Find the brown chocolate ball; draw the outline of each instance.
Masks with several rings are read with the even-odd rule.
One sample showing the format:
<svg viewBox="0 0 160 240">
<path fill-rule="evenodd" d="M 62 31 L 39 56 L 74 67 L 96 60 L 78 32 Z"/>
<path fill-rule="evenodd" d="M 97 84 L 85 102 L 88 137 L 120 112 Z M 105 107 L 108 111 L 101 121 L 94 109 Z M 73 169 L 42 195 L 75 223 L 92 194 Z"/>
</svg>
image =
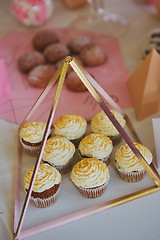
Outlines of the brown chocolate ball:
<svg viewBox="0 0 160 240">
<path fill-rule="evenodd" d="M 103 48 L 97 45 L 91 44 L 92 45 L 88 45 L 85 47 L 80 51 L 80 55 L 79 55 L 81 60 L 83 61 L 86 66 L 97 66 L 102 64 L 106 62 L 107 58 L 107 55 Z"/>
<path fill-rule="evenodd" d="M 91 41 L 88 37 L 84 36 L 78 36 L 70 40 L 69 44 L 68 42 L 68 47 L 72 53 L 76 53 L 76 54 L 80 52 L 82 49 L 83 48 L 89 44 L 91 43 Z"/>
<path fill-rule="evenodd" d="M 53 76 L 56 71 L 55 67 L 54 66 L 45 64 L 46 65 L 41 65 L 34 68 L 29 72 L 28 79 L 29 84 L 34 87 L 41 88 L 45 88 L 50 80 Z"/>
<path fill-rule="evenodd" d="M 59 60 L 63 58 L 64 58 L 69 55 L 69 50 L 66 46 L 61 43 L 56 43 L 49 45 L 46 49 L 45 47 L 44 54 L 45 58 L 48 63 L 53 63 L 53 64 L 57 62 Z"/>
<path fill-rule="evenodd" d="M 42 30 L 38 32 L 37 32 L 33 38 L 32 42 L 35 49 L 39 51 L 43 51 L 47 46 L 53 43 L 55 43 L 59 42 L 59 38 L 57 34 L 51 30 L 45 29 L 46 30 Z"/>
<path fill-rule="evenodd" d="M 45 63 L 45 59 L 43 55 L 40 53 L 36 51 L 32 51 L 32 52 L 25 53 L 25 54 L 21 56 L 18 60 L 18 67 L 21 72 L 26 73 L 27 73 L 32 69 L 37 66 Z"/>
<path fill-rule="evenodd" d="M 65 80 L 65 83 L 68 88 L 73 91 L 79 92 L 86 91 L 87 89 L 81 80 L 76 73 L 72 70 L 68 73 L 68 74 Z"/>
</svg>

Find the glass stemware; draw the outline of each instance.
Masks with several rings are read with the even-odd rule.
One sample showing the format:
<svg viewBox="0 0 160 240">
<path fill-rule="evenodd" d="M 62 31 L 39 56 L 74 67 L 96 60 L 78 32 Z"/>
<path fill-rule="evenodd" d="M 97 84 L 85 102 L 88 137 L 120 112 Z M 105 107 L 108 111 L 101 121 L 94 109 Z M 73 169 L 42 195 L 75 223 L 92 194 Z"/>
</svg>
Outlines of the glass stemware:
<svg viewBox="0 0 160 240">
<path fill-rule="evenodd" d="M 71 22 L 70 27 L 78 28 L 79 29 L 95 31 L 102 33 L 104 33 L 115 36 L 115 37 L 119 37 L 125 33 L 128 28 L 128 22 L 126 18 L 118 13 L 110 12 L 109 9 L 105 9 L 104 2 L 104 0 L 88 0 L 89 6 L 89 12 L 79 17 L 73 21 Z"/>
</svg>

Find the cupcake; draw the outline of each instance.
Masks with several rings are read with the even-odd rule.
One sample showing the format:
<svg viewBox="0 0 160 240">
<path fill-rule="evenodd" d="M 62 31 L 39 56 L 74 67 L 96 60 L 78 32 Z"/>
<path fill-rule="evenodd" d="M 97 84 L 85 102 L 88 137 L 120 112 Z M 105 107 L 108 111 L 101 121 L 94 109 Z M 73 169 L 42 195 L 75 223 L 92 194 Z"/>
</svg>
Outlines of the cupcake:
<svg viewBox="0 0 160 240">
<path fill-rule="evenodd" d="M 31 195 L 30 201 L 31 201 L 34 206 L 42 208 L 48 207 L 56 202 L 57 200 L 60 189 L 61 179 L 61 175 L 57 169 L 47 164 L 40 164 L 36 177 Z M 33 172 L 34 168 L 32 168 L 27 171 L 25 176 L 24 179 L 24 188 L 26 193 L 28 191 Z"/>
<path fill-rule="evenodd" d="M 105 191 L 107 187 L 110 178 L 110 174 L 108 168 L 105 163 L 95 158 L 85 158 L 80 161 L 74 166 L 70 175 L 70 177 L 73 183 L 84 197 L 91 198 L 95 198 L 101 196 Z"/>
<path fill-rule="evenodd" d="M 93 133 L 86 136 L 86 137 L 82 139 L 78 147 L 80 155 L 83 157 L 81 158 L 87 157 L 92 158 L 96 158 L 100 160 L 106 164 L 107 166 L 108 164 L 109 166 L 111 153 L 113 149 L 113 144 L 111 139 L 105 135 Z"/>
<path fill-rule="evenodd" d="M 72 166 L 73 158 L 75 152 L 75 148 L 74 144 L 64 137 L 60 136 L 55 136 L 53 137 L 48 139 L 46 143 L 42 157 L 43 162 L 47 163 L 55 167 L 61 174 L 65 174 L 70 171 Z"/>
<path fill-rule="evenodd" d="M 25 151 L 29 154 L 33 156 L 37 156 L 40 150 L 43 137 L 46 125 L 45 123 L 38 121 L 31 121 L 33 122 L 25 123 L 20 129 L 20 141 Z"/>
<path fill-rule="evenodd" d="M 142 180 L 146 172 L 145 168 L 142 166 L 139 160 L 127 144 L 124 145 L 117 149 L 115 156 L 115 166 L 119 174 L 122 179 L 128 182 L 136 182 Z M 151 152 L 146 147 L 139 143 L 135 143 L 135 145 L 138 149 L 144 158 L 148 163 L 149 165 L 152 161 L 153 157 Z"/>
<path fill-rule="evenodd" d="M 74 114 L 67 114 L 58 118 L 53 125 L 54 129 L 53 131 L 55 135 L 58 135 L 63 136 L 70 140 L 77 148 L 81 139 L 83 138 L 87 128 L 87 122 L 82 116 Z"/>
<path fill-rule="evenodd" d="M 110 120 L 104 112 L 105 111 L 101 111 L 94 116 L 91 121 L 91 130 L 95 133 L 100 133 L 106 135 L 111 138 L 112 142 L 113 140 L 113 145 L 117 145 L 120 141 L 122 139 L 118 131 Z M 112 113 L 115 117 L 122 127 L 123 128 L 125 128 L 126 121 L 125 120 L 121 114 L 117 111 L 115 110 L 111 110 Z"/>
</svg>

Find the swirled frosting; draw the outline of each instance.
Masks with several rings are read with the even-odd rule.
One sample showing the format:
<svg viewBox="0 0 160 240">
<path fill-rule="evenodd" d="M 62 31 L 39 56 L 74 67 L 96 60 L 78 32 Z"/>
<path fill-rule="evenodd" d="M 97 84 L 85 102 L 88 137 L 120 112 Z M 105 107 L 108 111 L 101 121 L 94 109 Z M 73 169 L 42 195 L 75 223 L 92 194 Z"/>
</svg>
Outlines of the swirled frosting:
<svg viewBox="0 0 160 240">
<path fill-rule="evenodd" d="M 99 160 L 94 158 L 84 158 L 75 165 L 70 175 L 72 182 L 77 186 L 79 186 L 85 188 L 90 188 L 97 187 L 102 185 L 108 181 L 110 176 L 108 168 L 106 165 L 106 164 Z"/>
<path fill-rule="evenodd" d="M 139 160 L 127 144 L 126 144 L 117 149 L 115 156 L 115 164 L 118 169 L 119 167 L 125 171 L 129 172 L 134 171 L 140 171 L 144 169 L 144 168 L 141 164 Z M 148 163 L 149 165 L 152 161 L 152 154 L 146 147 L 139 143 L 134 143 L 135 145 L 138 149 L 144 158 Z"/>
<path fill-rule="evenodd" d="M 56 166 L 57 165 L 63 165 L 67 163 L 73 156 L 75 152 L 75 148 L 74 144 L 69 141 L 69 140 L 64 137 L 60 136 L 55 136 L 53 137 L 48 139 L 46 143 L 44 151 L 42 157 L 43 160 L 48 162 Z"/>
<path fill-rule="evenodd" d="M 46 125 L 45 123 L 38 121 L 31 121 L 33 122 L 26 123 L 21 127 L 20 132 L 20 137 L 24 139 L 26 141 L 32 143 L 38 143 L 42 141 Z"/>
<path fill-rule="evenodd" d="M 83 155 L 88 157 L 99 158 L 97 159 L 102 159 L 108 156 L 109 156 L 113 149 L 113 145 L 112 142 L 109 137 L 105 136 L 107 135 L 97 134 L 93 133 L 88 135 L 84 138 L 81 141 L 79 145 L 79 149 L 82 156 Z"/>
<path fill-rule="evenodd" d="M 87 126 L 87 122 L 84 118 L 79 115 L 73 114 L 67 114 L 58 118 L 53 125 L 54 127 L 54 133 L 57 135 L 65 136 L 67 139 L 71 140 L 76 139 L 82 136 L 86 131 Z"/>
<path fill-rule="evenodd" d="M 34 193 L 35 192 L 42 192 L 46 190 L 51 188 L 52 187 L 56 184 L 59 184 L 61 181 L 61 175 L 57 169 L 52 166 L 51 166 L 48 164 L 40 164 L 36 177 L 33 188 Z M 24 178 L 24 186 L 27 190 L 29 187 L 32 176 L 34 168 L 34 167 L 30 169 L 26 172 L 26 174 Z"/>
<path fill-rule="evenodd" d="M 116 129 L 110 120 L 104 112 L 103 110 L 95 115 L 91 121 L 91 130 L 96 133 L 100 133 L 104 134 L 108 136 L 115 136 L 119 134 L 118 130 Z M 112 113 L 123 128 L 125 127 L 126 122 L 122 115 L 117 111 L 112 109 L 111 111 Z"/>
</svg>

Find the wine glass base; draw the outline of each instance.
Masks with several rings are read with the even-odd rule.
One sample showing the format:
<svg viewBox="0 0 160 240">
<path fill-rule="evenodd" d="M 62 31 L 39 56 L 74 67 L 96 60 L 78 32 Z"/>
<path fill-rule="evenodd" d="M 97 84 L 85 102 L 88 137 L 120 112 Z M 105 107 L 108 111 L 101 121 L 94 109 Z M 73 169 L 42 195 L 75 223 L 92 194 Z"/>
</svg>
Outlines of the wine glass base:
<svg viewBox="0 0 160 240">
<path fill-rule="evenodd" d="M 122 16 L 116 13 L 110 13 L 109 11 L 105 11 L 103 14 L 99 14 L 97 15 L 93 14 L 89 14 L 83 15 L 70 23 L 70 27 L 86 30 L 94 31 L 114 36 L 114 37 L 119 38 L 126 33 L 127 30 L 129 25 L 127 20 Z"/>
</svg>

